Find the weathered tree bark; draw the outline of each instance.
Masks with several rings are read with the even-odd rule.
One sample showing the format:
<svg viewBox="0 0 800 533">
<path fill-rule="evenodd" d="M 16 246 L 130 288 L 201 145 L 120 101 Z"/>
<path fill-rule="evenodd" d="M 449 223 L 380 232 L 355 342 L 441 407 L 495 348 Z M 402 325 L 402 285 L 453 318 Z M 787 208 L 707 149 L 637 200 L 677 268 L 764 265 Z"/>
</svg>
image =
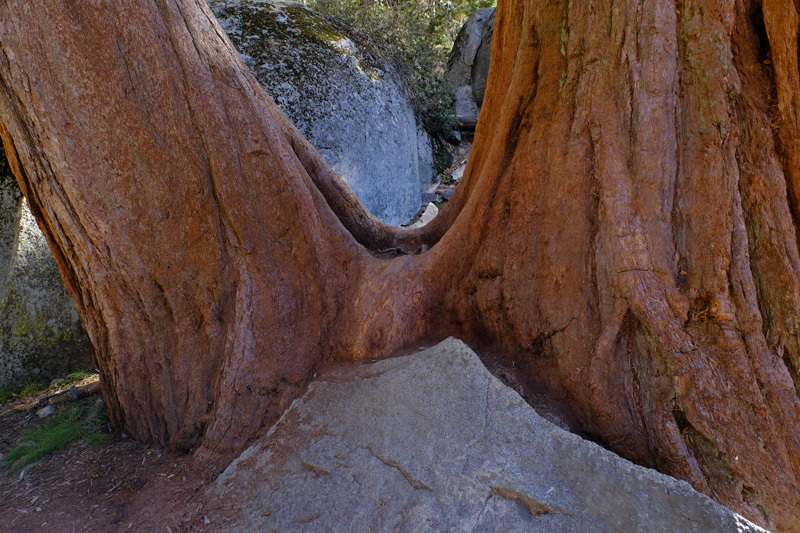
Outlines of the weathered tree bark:
<svg viewBox="0 0 800 533">
<path fill-rule="evenodd" d="M 51 245 L 90 334 L 113 422 L 138 438 L 218 456 L 238 452 L 300 392 L 320 362 L 384 357 L 407 347 L 457 333 L 492 353 L 534 392 L 558 402 L 579 431 L 635 461 L 673 475 L 758 522 L 785 532 L 800 530 L 800 262 L 797 231 L 800 216 L 800 100 L 797 0 L 602 0 L 582 2 L 500 1 L 490 77 L 471 162 L 453 200 L 432 224 L 411 233 L 377 223 L 277 109 L 246 70 L 202 0 L 44 1 L 5 0 L 0 6 L 0 130 L 14 171 Z M 408 253 L 392 259 L 378 252 L 390 248 Z"/>
</svg>

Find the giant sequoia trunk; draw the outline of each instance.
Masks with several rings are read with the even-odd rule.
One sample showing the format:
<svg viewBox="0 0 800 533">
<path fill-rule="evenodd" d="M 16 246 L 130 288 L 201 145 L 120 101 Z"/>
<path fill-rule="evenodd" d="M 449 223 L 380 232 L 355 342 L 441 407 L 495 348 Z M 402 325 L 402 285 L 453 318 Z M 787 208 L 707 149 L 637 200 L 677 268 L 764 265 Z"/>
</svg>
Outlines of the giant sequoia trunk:
<svg viewBox="0 0 800 533">
<path fill-rule="evenodd" d="M 5 0 L 0 3 L 0 129 L 15 174 L 49 240 L 86 324 L 114 424 L 141 439 L 220 456 L 237 452 L 300 392 L 320 362 L 381 357 L 455 332 L 495 355 L 535 392 L 560 404 L 579 431 L 635 461 L 674 475 L 764 525 L 800 531 L 800 266 L 797 227 L 800 217 L 800 98 L 797 0 L 692 0 L 500 1 L 489 85 L 470 165 L 451 203 L 431 225 L 411 232 L 383 226 L 369 214 L 260 89 L 201 0 L 74 1 L 70 0 Z"/>
</svg>

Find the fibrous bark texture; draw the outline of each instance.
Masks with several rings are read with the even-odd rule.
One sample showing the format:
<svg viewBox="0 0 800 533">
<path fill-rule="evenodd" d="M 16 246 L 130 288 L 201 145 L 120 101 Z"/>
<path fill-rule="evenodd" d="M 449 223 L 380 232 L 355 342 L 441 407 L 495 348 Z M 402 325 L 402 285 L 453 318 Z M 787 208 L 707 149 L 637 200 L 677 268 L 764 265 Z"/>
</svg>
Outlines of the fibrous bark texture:
<svg viewBox="0 0 800 533">
<path fill-rule="evenodd" d="M 369 337 L 369 321 L 354 321 L 357 291 L 369 269 L 386 270 L 400 266 L 373 260 L 340 224 L 309 177 L 309 172 L 323 172 L 324 163 L 309 161 L 311 149 L 247 72 L 204 3 L 190 2 L 51 2 L 9 2 L 0 7 L 3 135 L 11 163 L 34 212 L 43 227 L 91 336 L 113 423 L 140 438 L 187 448 L 202 437 L 220 452 L 241 448 L 257 429 L 275 418 L 311 374 L 314 363 L 340 347 L 332 331 L 355 330 Z M 355 198 L 338 183 L 343 199 L 357 205 Z M 381 300 L 382 294 L 366 292 L 362 299 Z"/>
<path fill-rule="evenodd" d="M 798 66 L 798 7 L 795 0 L 693 0 L 499 1 L 489 83 L 471 160 L 453 200 L 429 226 L 410 232 L 384 226 L 371 217 L 249 75 L 202 0 L 38 1 L 7 0 L 0 5 L 0 129 L 13 169 L 48 238 L 91 336 L 113 422 L 139 438 L 215 454 L 235 453 L 288 405 L 322 361 L 380 358 L 405 347 L 457 333 L 494 354 L 534 392 L 557 402 L 577 430 L 630 459 L 674 475 L 759 523 L 784 531 L 800 530 L 800 259 L 797 232 L 800 213 L 800 90 Z"/>
</svg>

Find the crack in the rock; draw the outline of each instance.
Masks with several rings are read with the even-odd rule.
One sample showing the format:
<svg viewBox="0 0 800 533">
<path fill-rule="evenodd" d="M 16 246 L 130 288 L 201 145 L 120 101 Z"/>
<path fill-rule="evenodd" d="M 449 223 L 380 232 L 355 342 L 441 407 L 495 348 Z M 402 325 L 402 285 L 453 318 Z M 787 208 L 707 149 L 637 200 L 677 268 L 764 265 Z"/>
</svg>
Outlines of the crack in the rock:
<svg viewBox="0 0 800 533">
<path fill-rule="evenodd" d="M 475 524 L 472 530 L 473 532 L 477 529 L 481 522 L 481 520 L 487 509 L 489 502 L 492 498 L 494 496 L 494 492 L 489 492 L 488 496 L 487 496 L 483 506 L 477 517 Z"/>
<path fill-rule="evenodd" d="M 558 506 L 545 503 L 535 499 L 519 491 L 507 487 L 493 486 L 491 488 L 493 493 L 505 499 L 516 501 L 524 506 L 532 516 L 537 516 L 551 514 L 561 514 L 567 515 L 571 514 L 563 508 Z"/>
<path fill-rule="evenodd" d="M 298 455 L 298 457 L 305 468 L 312 472 L 317 476 L 326 475 L 330 474 L 330 471 L 322 467 L 315 465 L 304 460 Z"/>
<path fill-rule="evenodd" d="M 490 375 L 486 375 L 486 380 L 485 393 L 484 402 L 483 433 L 485 436 L 489 423 L 489 400 L 491 380 L 492 379 Z"/>
<path fill-rule="evenodd" d="M 331 472 L 323 467 L 315 465 L 306 461 L 294 447 L 286 443 L 278 441 L 275 441 L 275 443 L 289 450 L 292 454 L 296 456 L 303 466 L 310 471 L 316 476 L 329 475 Z"/>
<path fill-rule="evenodd" d="M 653 269 L 649 267 L 645 268 L 638 267 L 636 268 L 631 268 L 617 271 L 618 274 L 624 273 L 635 272 L 651 272 L 654 270 Z"/>
<path fill-rule="evenodd" d="M 412 476 L 400 463 L 390 457 L 377 455 L 373 453 L 374 456 L 386 465 L 396 469 L 409 483 L 414 489 L 422 489 L 432 491 L 432 490 L 428 485 Z"/>
</svg>

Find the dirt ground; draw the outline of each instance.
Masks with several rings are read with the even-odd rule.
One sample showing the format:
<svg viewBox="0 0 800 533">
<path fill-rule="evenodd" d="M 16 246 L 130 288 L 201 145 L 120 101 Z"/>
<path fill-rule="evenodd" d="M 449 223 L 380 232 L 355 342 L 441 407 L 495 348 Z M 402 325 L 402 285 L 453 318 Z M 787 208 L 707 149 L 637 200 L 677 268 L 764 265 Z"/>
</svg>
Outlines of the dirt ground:
<svg viewBox="0 0 800 533">
<path fill-rule="evenodd" d="M 14 473 L 0 466 L 0 532 L 89 532 L 154 531 L 169 532 L 218 530 L 217 525 L 224 522 L 224 510 L 216 504 L 212 519 L 205 515 L 200 491 L 220 473 L 210 468 L 203 469 L 196 465 L 189 456 L 178 456 L 162 449 L 137 442 L 118 432 L 113 439 L 90 447 L 80 440 L 22 473 Z M 5 454 L 26 432 L 46 423 L 36 415 L 38 397 L 29 400 L 0 406 L 0 454 Z M 90 401 L 103 401 L 98 393 Z"/>
</svg>

